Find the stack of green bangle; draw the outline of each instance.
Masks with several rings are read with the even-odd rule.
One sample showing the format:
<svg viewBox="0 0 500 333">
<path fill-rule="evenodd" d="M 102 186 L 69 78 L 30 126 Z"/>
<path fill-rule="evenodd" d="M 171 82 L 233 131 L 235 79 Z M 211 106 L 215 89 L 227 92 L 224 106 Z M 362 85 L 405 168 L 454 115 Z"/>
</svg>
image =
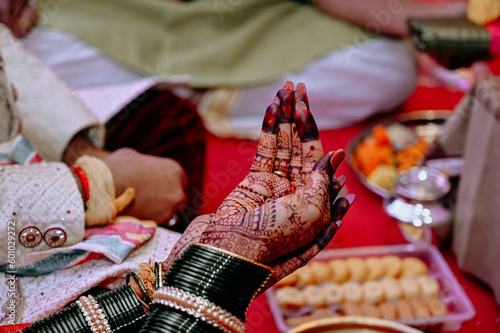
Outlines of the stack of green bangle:
<svg viewBox="0 0 500 333">
<path fill-rule="evenodd" d="M 161 305 L 153 304 L 149 316 L 147 317 L 144 325 L 140 331 L 140 333 L 177 333 L 181 332 L 198 333 L 220 333 L 220 330 L 208 324 L 200 319 L 197 319 L 191 316 L 187 316 L 184 312 L 165 307 Z"/>
<path fill-rule="evenodd" d="M 246 321 L 246 312 L 249 305 L 260 289 L 270 276 L 272 271 L 264 265 L 257 265 L 248 260 L 197 244 L 192 244 L 180 258 L 173 263 L 164 278 L 164 285 L 178 288 L 209 300 L 232 314 L 242 321 Z"/>
<path fill-rule="evenodd" d="M 120 333 L 137 332 L 145 320 L 146 314 L 139 300 L 131 288 L 127 284 L 115 289 L 99 295 L 95 297 L 104 312 L 113 332 Z M 77 333 L 92 333 L 79 307 L 73 302 L 70 306 L 65 308 L 58 312 L 54 313 L 48 318 L 43 319 L 34 323 L 29 327 L 24 328 L 21 332 L 28 333 L 42 332 L 47 333 L 74 332 Z"/>
<path fill-rule="evenodd" d="M 243 322 L 246 320 L 246 312 L 251 302 L 270 277 L 272 272 L 271 268 L 231 253 L 217 249 L 208 247 L 202 244 L 193 244 L 184 252 L 180 258 L 174 261 L 164 278 L 164 286 L 173 287 L 210 301 L 233 315 Z M 141 332 L 184 332 L 197 333 L 220 332 L 219 330 L 200 319 L 170 307 L 159 304 L 154 304 Z"/>
</svg>

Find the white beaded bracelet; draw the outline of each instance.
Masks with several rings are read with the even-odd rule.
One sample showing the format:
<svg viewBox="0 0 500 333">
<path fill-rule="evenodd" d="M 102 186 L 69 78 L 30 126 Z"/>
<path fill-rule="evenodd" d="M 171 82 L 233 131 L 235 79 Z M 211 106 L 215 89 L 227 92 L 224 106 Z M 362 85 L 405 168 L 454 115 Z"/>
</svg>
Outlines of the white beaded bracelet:
<svg viewBox="0 0 500 333">
<path fill-rule="evenodd" d="M 97 333 L 113 333 L 113 332 L 104 312 L 100 307 L 100 306 L 92 295 L 87 296 L 82 296 L 75 302 L 79 307 L 86 321 L 89 326 L 91 331 Z"/>
<path fill-rule="evenodd" d="M 245 325 L 236 317 L 227 311 L 221 308 L 215 304 L 203 298 L 174 287 L 162 287 L 153 293 L 153 304 L 159 304 L 182 311 L 203 321 L 212 326 L 221 330 L 226 333 L 231 333 L 236 332 L 241 333 L 245 332 Z"/>
</svg>

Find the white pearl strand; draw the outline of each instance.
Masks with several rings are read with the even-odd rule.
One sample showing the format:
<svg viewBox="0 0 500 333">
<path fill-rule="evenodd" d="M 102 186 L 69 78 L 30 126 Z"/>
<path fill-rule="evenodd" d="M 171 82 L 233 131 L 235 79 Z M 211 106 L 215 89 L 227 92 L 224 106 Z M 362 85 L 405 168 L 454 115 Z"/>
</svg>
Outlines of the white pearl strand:
<svg viewBox="0 0 500 333">
<path fill-rule="evenodd" d="M 203 321 L 212 326 L 221 330 L 226 333 L 241 333 L 245 332 L 245 326 L 239 319 L 230 313 L 211 302 L 203 298 L 174 287 L 162 287 L 155 292 L 153 296 L 154 298 L 152 302 L 155 304 L 159 304 L 182 311 Z"/>
<path fill-rule="evenodd" d="M 113 333 L 106 317 L 103 310 L 92 295 L 87 296 L 82 296 L 75 302 L 79 307 L 92 332 L 99 333 Z"/>
</svg>

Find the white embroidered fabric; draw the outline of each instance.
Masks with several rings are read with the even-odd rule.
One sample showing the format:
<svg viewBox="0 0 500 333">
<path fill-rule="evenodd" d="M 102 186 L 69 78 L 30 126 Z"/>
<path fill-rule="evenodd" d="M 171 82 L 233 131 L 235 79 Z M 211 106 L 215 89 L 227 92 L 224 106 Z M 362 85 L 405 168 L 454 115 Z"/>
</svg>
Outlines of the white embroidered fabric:
<svg viewBox="0 0 500 333">
<path fill-rule="evenodd" d="M 85 216 L 83 201 L 71 171 L 65 164 L 56 162 L 36 163 L 28 165 L 8 165 L 0 167 L 0 237 L 0 264 L 8 263 L 7 255 L 12 255 L 16 262 L 20 262 L 23 255 L 35 252 L 46 251 L 62 245 L 68 246 L 81 242 L 84 236 Z M 16 251 L 8 251 L 9 247 Z"/>
<path fill-rule="evenodd" d="M 71 302 L 86 291 L 96 286 L 108 287 L 117 287 L 123 283 L 125 275 L 130 271 L 139 271 L 139 263 L 152 261 L 161 262 L 165 260 L 181 234 L 162 228 L 158 228 L 153 238 L 148 242 L 129 255 L 126 261 L 119 265 L 115 265 L 107 259 L 92 260 L 76 266 L 43 276 L 35 277 L 17 277 L 20 283 L 21 295 L 14 299 L 18 302 L 22 302 L 22 307 L 16 316 L 16 323 L 31 323 L 44 318 Z M 7 306 L 11 298 L 7 297 L 8 287 L 6 275 L 0 274 L 0 325 L 6 325 L 9 315 Z"/>
</svg>

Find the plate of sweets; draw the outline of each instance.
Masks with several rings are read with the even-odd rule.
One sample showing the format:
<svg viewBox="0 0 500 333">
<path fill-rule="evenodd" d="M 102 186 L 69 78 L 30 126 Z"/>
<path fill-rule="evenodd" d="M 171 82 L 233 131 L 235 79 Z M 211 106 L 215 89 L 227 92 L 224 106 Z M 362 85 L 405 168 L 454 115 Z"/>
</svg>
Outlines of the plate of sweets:
<svg viewBox="0 0 500 333">
<path fill-rule="evenodd" d="M 371 124 L 352 139 L 347 148 L 347 160 L 357 177 L 368 189 L 384 198 L 388 197 L 395 187 L 397 176 L 402 172 L 420 164 L 428 152 L 433 142 L 438 136 L 444 123 L 452 111 L 442 110 L 427 110 L 404 113 L 398 116 Z"/>
<path fill-rule="evenodd" d="M 394 322 L 422 330 L 458 330 L 463 322 L 470 319 L 476 314 L 470 301 L 437 248 L 431 244 L 419 243 L 384 246 L 375 246 L 324 250 L 306 265 L 284 278 L 267 291 L 266 295 L 277 326 L 283 332 L 287 332 L 302 325 L 315 325 L 329 318 L 328 325 L 346 324 L 350 320 L 341 318 L 371 318 Z M 352 324 L 360 324 L 357 320 Z"/>
</svg>

